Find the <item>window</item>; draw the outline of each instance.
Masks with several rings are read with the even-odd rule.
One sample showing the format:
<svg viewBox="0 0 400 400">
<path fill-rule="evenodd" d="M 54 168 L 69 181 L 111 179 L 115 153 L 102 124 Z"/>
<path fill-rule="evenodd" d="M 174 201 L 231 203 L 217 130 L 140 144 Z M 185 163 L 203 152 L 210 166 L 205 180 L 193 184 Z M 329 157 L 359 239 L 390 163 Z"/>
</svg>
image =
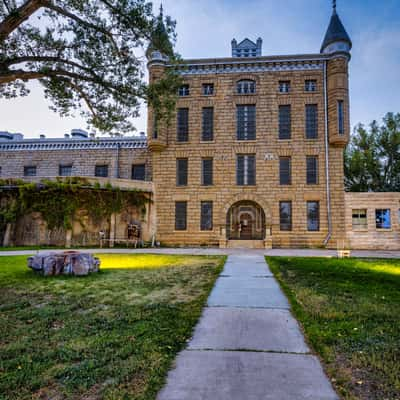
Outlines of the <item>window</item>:
<svg viewBox="0 0 400 400">
<path fill-rule="evenodd" d="M 187 202 L 185 201 L 177 201 L 175 204 L 175 230 L 178 231 L 183 231 L 187 229 Z"/>
<path fill-rule="evenodd" d="M 189 139 L 189 109 L 187 108 L 179 108 L 177 112 L 177 141 L 180 142 L 187 142 Z"/>
<path fill-rule="evenodd" d="M 292 202 L 290 201 L 281 201 L 280 204 L 280 230 L 283 231 L 291 231 L 292 229 Z"/>
<path fill-rule="evenodd" d="M 158 120 L 157 116 L 154 116 L 153 121 L 153 132 L 152 137 L 153 139 L 157 139 L 158 137 Z"/>
<path fill-rule="evenodd" d="M 291 183 L 291 158 L 289 157 L 280 157 L 279 159 L 280 173 L 280 185 L 290 185 Z"/>
<path fill-rule="evenodd" d="M 211 158 L 206 158 L 202 159 L 202 185 L 206 186 L 210 186 L 213 185 L 213 159 Z"/>
<path fill-rule="evenodd" d="M 36 166 L 24 166 L 24 176 L 27 177 L 31 177 L 36 176 L 37 172 L 37 170 Z"/>
<path fill-rule="evenodd" d="M 213 202 L 211 201 L 202 201 L 201 204 L 201 216 L 200 229 L 203 231 L 209 231 L 213 229 Z"/>
<path fill-rule="evenodd" d="M 317 201 L 308 201 L 307 204 L 307 223 L 308 231 L 319 231 L 320 229 L 320 221 L 319 202 Z"/>
<path fill-rule="evenodd" d="M 204 107 L 202 110 L 202 141 L 212 141 L 213 139 L 213 129 L 214 111 L 213 107 Z"/>
<path fill-rule="evenodd" d="M 212 83 L 207 83 L 202 85 L 202 94 L 206 96 L 213 95 L 214 93 L 214 84 Z"/>
<path fill-rule="evenodd" d="M 289 105 L 280 105 L 279 108 L 279 139 L 283 140 L 287 139 L 286 140 L 291 138 L 291 106 Z"/>
<path fill-rule="evenodd" d="M 186 85 L 182 85 L 178 90 L 178 95 L 181 97 L 189 96 L 190 94 L 190 89 L 189 85 L 185 84 Z"/>
<path fill-rule="evenodd" d="M 376 218 L 376 228 L 379 229 L 391 229 L 391 220 L 390 209 L 377 209 L 375 210 Z"/>
<path fill-rule="evenodd" d="M 338 133 L 341 135 L 345 134 L 344 133 L 344 122 L 343 107 L 343 103 L 345 103 L 341 100 L 340 99 L 337 103 L 338 121 Z"/>
<path fill-rule="evenodd" d="M 186 158 L 178 158 L 176 162 L 177 173 L 176 174 L 177 186 L 187 186 L 188 182 L 188 159 Z"/>
<path fill-rule="evenodd" d="M 95 177 L 108 177 L 108 165 L 97 165 L 96 164 L 94 173 Z"/>
<path fill-rule="evenodd" d="M 279 81 L 279 92 L 282 93 L 289 93 L 291 89 L 291 85 L 290 81 Z"/>
<path fill-rule="evenodd" d="M 256 105 L 237 105 L 237 140 L 256 140 Z"/>
<path fill-rule="evenodd" d="M 315 80 L 306 80 L 305 83 L 305 91 L 308 92 L 315 92 L 317 89 L 317 81 Z"/>
<path fill-rule="evenodd" d="M 318 157 L 316 156 L 307 156 L 306 159 L 306 170 L 307 168 L 306 175 L 306 181 L 308 185 L 313 185 L 318 184 Z"/>
<path fill-rule="evenodd" d="M 255 81 L 251 80 L 241 80 L 237 82 L 237 94 L 252 94 L 256 93 L 256 85 Z"/>
<path fill-rule="evenodd" d="M 72 165 L 59 165 L 59 176 L 71 176 L 72 174 Z"/>
<path fill-rule="evenodd" d="M 315 104 L 310 104 L 306 105 L 306 138 L 309 139 L 316 139 L 318 136 L 318 106 Z"/>
<path fill-rule="evenodd" d="M 146 169 L 145 164 L 134 164 L 136 165 L 132 165 L 132 179 L 135 180 L 143 180 L 144 182 L 146 175 Z"/>
<path fill-rule="evenodd" d="M 236 173 L 237 179 L 237 185 L 256 185 L 256 170 L 255 155 L 237 155 L 237 169 Z"/>
<path fill-rule="evenodd" d="M 366 229 L 368 228 L 367 217 L 367 210 L 365 209 L 353 209 L 352 212 L 352 228 L 355 229 Z"/>
</svg>

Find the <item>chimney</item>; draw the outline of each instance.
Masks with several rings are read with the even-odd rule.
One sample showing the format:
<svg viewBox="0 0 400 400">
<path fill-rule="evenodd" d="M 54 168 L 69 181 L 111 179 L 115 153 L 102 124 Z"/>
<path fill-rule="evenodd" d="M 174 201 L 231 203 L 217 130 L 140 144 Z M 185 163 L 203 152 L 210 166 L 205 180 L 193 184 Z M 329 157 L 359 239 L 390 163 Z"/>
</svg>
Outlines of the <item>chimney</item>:
<svg viewBox="0 0 400 400">
<path fill-rule="evenodd" d="M 40 134 L 40 139 L 43 140 L 47 137 L 43 134 Z"/>
<path fill-rule="evenodd" d="M 70 137 L 70 135 L 69 134 L 65 134 L 64 137 L 65 139 L 69 139 Z"/>
</svg>

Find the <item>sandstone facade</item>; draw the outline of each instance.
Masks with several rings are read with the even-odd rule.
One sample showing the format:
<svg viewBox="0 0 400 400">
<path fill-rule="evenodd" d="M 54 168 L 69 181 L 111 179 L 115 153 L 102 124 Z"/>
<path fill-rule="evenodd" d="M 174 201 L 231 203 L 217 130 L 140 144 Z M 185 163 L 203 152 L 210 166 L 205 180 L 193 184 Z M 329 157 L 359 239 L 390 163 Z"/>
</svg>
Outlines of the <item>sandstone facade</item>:
<svg viewBox="0 0 400 400">
<path fill-rule="evenodd" d="M 352 249 L 368 249 L 391 250 L 400 250 L 400 193 L 345 193 L 346 231 L 346 241 L 345 246 Z M 377 213 L 387 212 L 386 210 L 390 211 L 386 221 L 387 227 L 379 226 L 379 214 L 377 219 Z M 366 220 L 357 223 L 356 215 L 366 215 Z"/>
</svg>

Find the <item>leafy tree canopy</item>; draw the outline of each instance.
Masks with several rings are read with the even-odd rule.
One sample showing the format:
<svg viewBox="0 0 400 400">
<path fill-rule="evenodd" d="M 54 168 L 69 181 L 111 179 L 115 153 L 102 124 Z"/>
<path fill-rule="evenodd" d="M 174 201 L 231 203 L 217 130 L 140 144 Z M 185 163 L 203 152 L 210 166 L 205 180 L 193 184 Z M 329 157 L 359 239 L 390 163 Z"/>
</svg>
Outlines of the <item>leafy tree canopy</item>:
<svg viewBox="0 0 400 400">
<path fill-rule="evenodd" d="M 373 191 L 377 192 L 396 191 L 400 191 L 400 114 L 388 113 L 383 120 L 383 124 L 379 125 L 375 120 L 367 128 L 360 123 L 355 129 L 350 143 L 345 152 L 345 186 L 348 191 L 359 192 Z"/>
<path fill-rule="evenodd" d="M 154 106 L 160 119 L 169 117 L 174 107 L 175 95 L 179 80 L 171 69 L 162 81 L 152 85 L 146 85 L 144 78 L 146 61 L 144 49 L 154 46 L 173 62 L 177 59 L 171 44 L 175 39 L 175 22 L 169 17 L 153 17 L 152 4 L 144 0 L 0 0 L 0 97 L 9 99 L 28 95 L 27 81 L 38 80 L 44 88 L 45 97 L 51 100 L 53 110 L 64 116 L 72 115 L 77 109 L 90 125 L 105 133 L 118 134 L 133 130 L 132 118 L 139 116 L 140 104 L 142 100 Z"/>
</svg>

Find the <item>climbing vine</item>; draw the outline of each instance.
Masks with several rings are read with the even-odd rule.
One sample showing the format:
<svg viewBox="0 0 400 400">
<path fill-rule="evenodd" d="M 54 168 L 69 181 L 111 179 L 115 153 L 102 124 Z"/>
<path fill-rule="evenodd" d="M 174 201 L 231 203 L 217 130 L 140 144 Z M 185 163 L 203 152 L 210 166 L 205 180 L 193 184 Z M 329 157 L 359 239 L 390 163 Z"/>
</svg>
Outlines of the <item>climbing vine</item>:
<svg viewBox="0 0 400 400">
<path fill-rule="evenodd" d="M 98 183 L 93 185 L 83 178 L 71 177 L 52 181 L 44 180 L 39 183 L 30 183 L 13 180 L 0 180 L 0 228 L 6 224 L 17 221 L 18 217 L 34 212 L 40 212 L 49 229 L 60 228 L 71 229 L 73 221 L 79 210 L 86 210 L 94 223 L 110 217 L 112 213 L 118 213 L 130 206 L 135 206 L 145 213 L 145 206 L 150 200 L 143 191 L 135 190 L 122 190 L 108 184 L 103 187 Z"/>
</svg>

